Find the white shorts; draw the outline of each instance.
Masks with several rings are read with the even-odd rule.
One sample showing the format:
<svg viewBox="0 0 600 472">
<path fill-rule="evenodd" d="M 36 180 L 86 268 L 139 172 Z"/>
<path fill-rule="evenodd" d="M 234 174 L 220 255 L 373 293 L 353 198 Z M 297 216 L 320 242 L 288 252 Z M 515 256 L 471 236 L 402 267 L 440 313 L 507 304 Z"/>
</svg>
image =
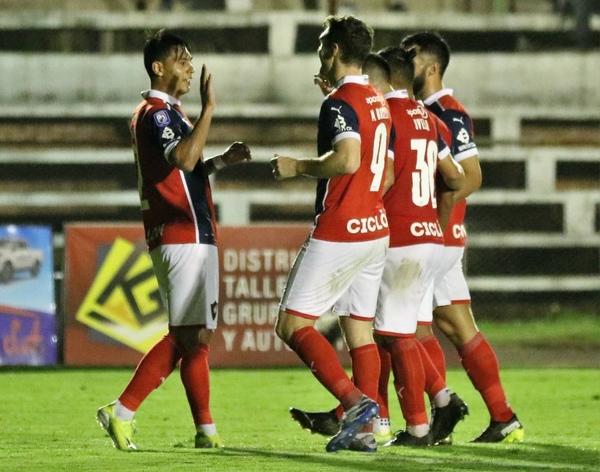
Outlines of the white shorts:
<svg viewBox="0 0 600 472">
<path fill-rule="evenodd" d="M 464 253 L 464 247 L 445 246 L 441 261 L 442 272 L 435 278 L 433 297 L 433 307 L 446 306 L 456 304 L 463 304 L 471 302 L 470 293 L 466 281 L 463 269 L 462 261 Z"/>
<path fill-rule="evenodd" d="M 219 272 L 218 251 L 216 246 L 204 244 L 171 244 L 159 246 L 150 252 L 161 295 L 169 317 L 169 326 L 192 326 L 203 325 L 208 329 L 215 329 L 217 325 L 219 286 Z"/>
<path fill-rule="evenodd" d="M 388 236 L 376 240 L 361 242 L 332 242 L 308 238 L 299 253 L 291 270 L 280 304 L 280 310 L 295 315 L 311 319 L 318 318 L 332 309 L 337 315 L 368 320 L 374 319 L 378 291 L 384 267 L 389 238 Z"/>
<path fill-rule="evenodd" d="M 426 309 L 431 313 L 432 308 L 431 289 L 440 257 L 444 247 L 442 245 L 429 243 L 393 248 L 389 248 L 380 290 L 374 327 L 377 334 L 394 336 L 411 335 L 415 333 L 420 311 Z"/>
<path fill-rule="evenodd" d="M 464 247 L 449 246 L 445 246 L 441 254 L 438 264 L 439 269 L 434 276 L 434 281 L 430 288 L 427 298 L 433 302 L 427 307 L 423 306 L 419 313 L 418 320 L 419 324 L 431 324 L 433 320 L 433 309 L 439 306 L 446 306 L 454 304 L 466 303 L 470 303 L 470 295 L 463 271 L 462 266 L 462 259 L 464 252 Z"/>
</svg>

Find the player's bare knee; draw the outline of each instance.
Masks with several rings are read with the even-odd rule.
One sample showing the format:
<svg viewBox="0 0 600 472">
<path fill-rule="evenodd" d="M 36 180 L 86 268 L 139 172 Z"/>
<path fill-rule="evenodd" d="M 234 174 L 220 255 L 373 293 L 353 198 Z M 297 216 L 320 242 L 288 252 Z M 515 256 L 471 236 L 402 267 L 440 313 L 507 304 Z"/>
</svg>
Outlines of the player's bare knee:
<svg viewBox="0 0 600 472">
<path fill-rule="evenodd" d="M 280 312 L 277 321 L 275 325 L 275 332 L 278 337 L 287 344 L 289 344 L 294 331 L 289 322 L 287 314 L 283 312 Z"/>
<path fill-rule="evenodd" d="M 211 329 L 203 328 L 204 329 L 200 329 L 198 336 L 198 340 L 200 344 L 210 345 L 213 339 L 215 334 L 215 330 Z"/>
<path fill-rule="evenodd" d="M 204 344 L 209 345 L 214 335 L 214 330 L 197 327 L 179 327 L 171 331 L 174 337 L 176 344 L 182 355 L 184 355 L 191 351 L 200 344 Z"/>
<path fill-rule="evenodd" d="M 431 325 L 419 324 L 418 323 L 417 328 L 415 333 L 415 337 L 419 340 L 423 339 L 431 335 L 433 335 L 433 330 Z"/>
</svg>

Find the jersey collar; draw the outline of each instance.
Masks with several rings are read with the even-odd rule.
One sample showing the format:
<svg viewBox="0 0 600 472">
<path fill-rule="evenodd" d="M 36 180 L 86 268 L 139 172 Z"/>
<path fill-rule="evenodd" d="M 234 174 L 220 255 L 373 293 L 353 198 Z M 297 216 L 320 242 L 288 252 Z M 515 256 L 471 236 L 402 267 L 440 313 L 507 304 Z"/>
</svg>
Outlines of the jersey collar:
<svg viewBox="0 0 600 472">
<path fill-rule="evenodd" d="M 394 90 L 383 95 L 386 100 L 390 98 L 410 98 L 407 90 L 405 89 L 401 89 L 397 90 Z"/>
<path fill-rule="evenodd" d="M 338 88 L 342 85 L 346 83 L 355 83 L 363 85 L 368 85 L 369 83 L 368 75 L 349 75 L 342 77 L 336 84 L 336 88 Z"/>
<path fill-rule="evenodd" d="M 438 100 L 444 96 L 448 95 L 452 96 L 453 94 L 453 89 L 448 88 L 444 88 L 434 93 L 425 99 L 423 101 L 425 105 L 430 105 Z"/>
<path fill-rule="evenodd" d="M 172 106 L 175 105 L 181 106 L 181 102 L 174 97 L 164 92 L 152 89 L 142 92 L 142 96 L 144 99 L 151 98 L 157 98 Z"/>
</svg>

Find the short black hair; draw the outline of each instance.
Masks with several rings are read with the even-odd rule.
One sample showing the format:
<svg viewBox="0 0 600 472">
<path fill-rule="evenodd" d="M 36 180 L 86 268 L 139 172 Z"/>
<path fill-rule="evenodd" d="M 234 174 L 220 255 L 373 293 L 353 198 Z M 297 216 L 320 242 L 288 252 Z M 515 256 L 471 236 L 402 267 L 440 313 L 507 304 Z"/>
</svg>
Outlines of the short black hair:
<svg viewBox="0 0 600 472">
<path fill-rule="evenodd" d="M 145 68 L 150 78 L 154 77 L 154 73 L 152 69 L 152 64 L 156 61 L 163 61 L 174 51 L 189 49 L 189 44 L 184 40 L 175 34 L 164 29 L 153 32 L 149 32 L 145 42 L 143 52 Z"/>
<path fill-rule="evenodd" d="M 362 66 L 367 56 L 371 51 L 373 44 L 374 33 L 372 28 L 362 21 L 351 15 L 344 16 L 328 16 L 323 25 L 325 29 L 329 28 L 328 34 L 323 37 L 323 45 L 329 49 L 335 42 L 341 48 L 341 59 L 343 63 Z"/>
<path fill-rule="evenodd" d="M 379 55 L 375 53 L 370 53 L 365 60 L 363 64 L 363 70 L 373 70 L 382 75 L 384 79 L 389 83 L 391 79 L 391 71 L 389 65 L 384 58 Z"/>
<path fill-rule="evenodd" d="M 451 50 L 448 44 L 444 38 L 437 32 L 422 31 L 407 36 L 401 41 L 400 46 L 405 49 L 409 49 L 416 46 L 420 49 L 418 50 L 434 55 L 440 63 L 440 76 L 443 76 L 450 61 Z"/>
<path fill-rule="evenodd" d="M 385 60 L 389 66 L 392 76 L 401 76 L 402 80 L 408 83 L 412 83 L 414 76 L 414 71 L 415 69 L 413 60 L 416 53 L 413 51 L 408 51 L 399 46 L 390 46 L 380 50 L 377 54 Z"/>
</svg>

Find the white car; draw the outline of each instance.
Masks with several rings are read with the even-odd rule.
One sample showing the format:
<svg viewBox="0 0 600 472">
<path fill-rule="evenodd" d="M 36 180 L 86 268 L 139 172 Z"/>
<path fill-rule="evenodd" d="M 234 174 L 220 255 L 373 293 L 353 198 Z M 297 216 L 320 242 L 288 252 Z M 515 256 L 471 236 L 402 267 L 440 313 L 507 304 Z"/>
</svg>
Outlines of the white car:
<svg viewBox="0 0 600 472">
<path fill-rule="evenodd" d="M 0 238 L 0 283 L 6 284 L 13 280 L 14 273 L 18 271 L 29 271 L 34 278 L 39 274 L 43 260 L 43 253 L 41 250 L 30 248 L 26 240 L 19 238 Z"/>
</svg>

